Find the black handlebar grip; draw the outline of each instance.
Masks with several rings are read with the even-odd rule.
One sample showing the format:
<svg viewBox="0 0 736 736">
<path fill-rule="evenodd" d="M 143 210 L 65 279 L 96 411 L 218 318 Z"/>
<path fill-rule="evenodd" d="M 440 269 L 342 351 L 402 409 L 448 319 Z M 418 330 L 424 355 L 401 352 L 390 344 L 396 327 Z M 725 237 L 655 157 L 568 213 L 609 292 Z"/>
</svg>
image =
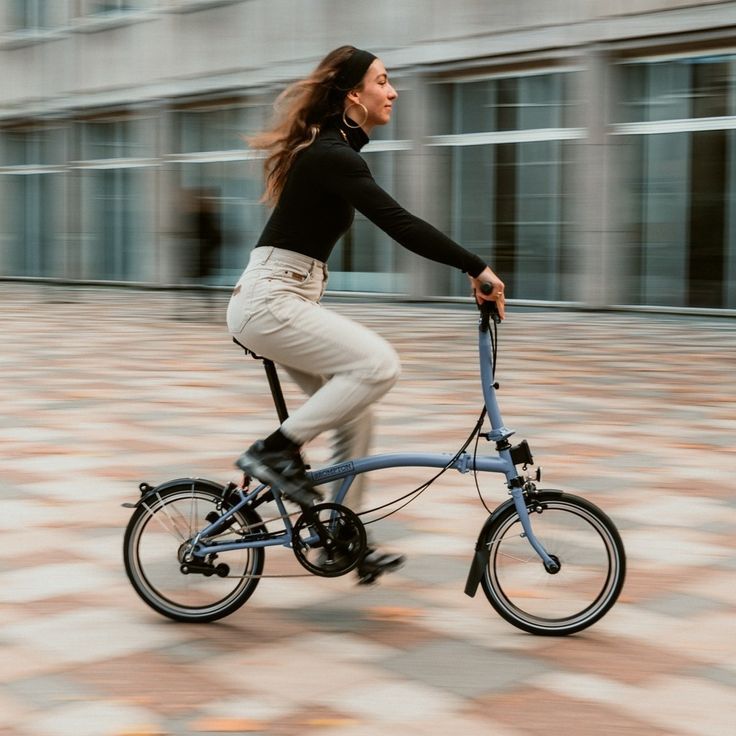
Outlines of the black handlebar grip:
<svg viewBox="0 0 736 736">
<path fill-rule="evenodd" d="M 487 320 L 490 318 L 497 324 L 499 324 L 501 320 L 496 302 L 492 301 L 482 300 L 477 306 L 484 316 L 484 324 L 488 324 Z M 480 291 L 487 296 L 492 294 L 494 290 L 494 285 L 490 282 L 483 282 L 480 286 Z"/>
</svg>

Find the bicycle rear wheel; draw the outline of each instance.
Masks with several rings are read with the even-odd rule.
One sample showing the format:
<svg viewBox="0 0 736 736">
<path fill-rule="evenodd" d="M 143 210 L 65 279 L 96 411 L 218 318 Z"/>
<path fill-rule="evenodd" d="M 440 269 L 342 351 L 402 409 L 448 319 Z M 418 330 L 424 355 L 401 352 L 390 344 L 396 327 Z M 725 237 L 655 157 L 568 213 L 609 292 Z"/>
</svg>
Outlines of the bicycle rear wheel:
<svg viewBox="0 0 736 736">
<path fill-rule="evenodd" d="M 135 510 L 128 524 L 124 539 L 124 563 L 129 580 L 140 597 L 154 610 L 174 620 L 188 622 L 207 622 L 225 617 L 243 605 L 255 590 L 263 567 L 265 557 L 263 547 L 222 552 L 197 561 L 208 567 L 206 572 L 182 572 L 182 551 L 197 532 L 223 514 L 222 487 L 212 482 L 198 479 L 185 479 L 153 494 Z M 215 537 L 218 542 L 236 541 L 252 530 L 262 530 L 260 515 L 251 509 L 243 509 L 233 515 L 232 523 Z"/>
<path fill-rule="evenodd" d="M 527 501 L 533 531 L 548 553 L 560 562 L 560 571 L 553 574 L 546 571 L 542 562 L 525 537 L 516 508 L 511 504 L 501 507 L 492 518 L 481 542 L 490 550 L 489 561 L 481 580 L 482 587 L 491 604 L 502 617 L 522 630 L 539 635 L 561 636 L 581 631 L 599 620 L 615 604 L 624 583 L 626 562 L 624 547 L 617 529 L 607 515 L 591 503 L 579 497 L 557 491 L 540 491 Z"/>
</svg>

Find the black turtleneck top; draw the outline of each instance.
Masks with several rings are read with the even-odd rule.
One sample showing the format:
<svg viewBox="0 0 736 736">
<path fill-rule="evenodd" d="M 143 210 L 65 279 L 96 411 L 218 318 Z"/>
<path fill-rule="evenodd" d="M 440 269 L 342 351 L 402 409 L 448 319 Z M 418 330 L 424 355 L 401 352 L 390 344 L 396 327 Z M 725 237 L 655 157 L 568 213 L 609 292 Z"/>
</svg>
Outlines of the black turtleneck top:
<svg viewBox="0 0 736 736">
<path fill-rule="evenodd" d="M 356 209 L 407 249 L 434 261 L 456 267 L 476 277 L 487 267 L 481 258 L 463 248 L 431 225 L 406 211 L 376 183 L 366 163 L 358 152 L 369 140 L 363 129 L 346 127 L 339 121 L 326 124 L 314 142 L 297 154 L 278 202 L 256 246 L 269 246 L 294 251 L 326 263 L 336 242 L 350 227 Z"/>
</svg>

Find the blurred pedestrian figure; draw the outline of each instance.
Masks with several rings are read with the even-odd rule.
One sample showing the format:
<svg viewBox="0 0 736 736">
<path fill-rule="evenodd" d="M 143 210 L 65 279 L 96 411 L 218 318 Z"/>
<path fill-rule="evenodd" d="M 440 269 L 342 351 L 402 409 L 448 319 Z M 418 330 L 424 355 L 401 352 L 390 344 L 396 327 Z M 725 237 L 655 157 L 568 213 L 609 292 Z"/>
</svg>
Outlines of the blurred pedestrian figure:
<svg viewBox="0 0 736 736">
<path fill-rule="evenodd" d="M 196 261 L 196 271 L 195 276 L 200 283 L 209 283 L 219 264 L 220 249 L 222 244 L 222 236 L 220 224 L 220 216 L 218 208 L 219 194 L 216 189 L 209 189 L 201 188 L 198 193 L 194 218 L 194 229 L 198 243 L 198 257 Z"/>
<path fill-rule="evenodd" d="M 216 188 L 196 187 L 182 190 L 180 220 L 183 226 L 179 234 L 180 247 L 179 270 L 181 283 L 190 289 L 196 290 L 199 300 L 205 306 L 207 316 L 211 315 L 215 307 L 216 296 L 212 286 L 219 267 L 223 240 L 218 204 L 220 195 Z M 182 299 L 177 307 L 176 319 L 195 319 L 197 315 L 185 307 Z M 191 303 L 191 298 L 187 297 L 187 302 Z"/>
</svg>

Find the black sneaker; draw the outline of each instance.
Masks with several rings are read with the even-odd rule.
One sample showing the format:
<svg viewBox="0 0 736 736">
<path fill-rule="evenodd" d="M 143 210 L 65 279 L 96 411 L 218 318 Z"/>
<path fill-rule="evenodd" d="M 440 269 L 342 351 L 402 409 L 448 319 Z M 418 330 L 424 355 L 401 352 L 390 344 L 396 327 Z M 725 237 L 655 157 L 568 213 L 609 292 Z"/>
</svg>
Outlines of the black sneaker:
<svg viewBox="0 0 736 736">
<path fill-rule="evenodd" d="M 244 472 L 262 481 L 278 488 L 284 496 L 302 506 L 308 506 L 322 499 L 321 494 L 313 488 L 306 475 L 306 469 L 299 450 L 289 451 L 272 452 L 265 450 L 263 440 L 258 440 L 238 458 L 235 464 Z"/>
<path fill-rule="evenodd" d="M 405 556 L 393 553 L 383 553 L 375 549 L 368 548 L 357 568 L 358 583 L 365 585 L 374 583 L 382 574 L 395 571 L 401 568 L 405 561 Z"/>
</svg>

